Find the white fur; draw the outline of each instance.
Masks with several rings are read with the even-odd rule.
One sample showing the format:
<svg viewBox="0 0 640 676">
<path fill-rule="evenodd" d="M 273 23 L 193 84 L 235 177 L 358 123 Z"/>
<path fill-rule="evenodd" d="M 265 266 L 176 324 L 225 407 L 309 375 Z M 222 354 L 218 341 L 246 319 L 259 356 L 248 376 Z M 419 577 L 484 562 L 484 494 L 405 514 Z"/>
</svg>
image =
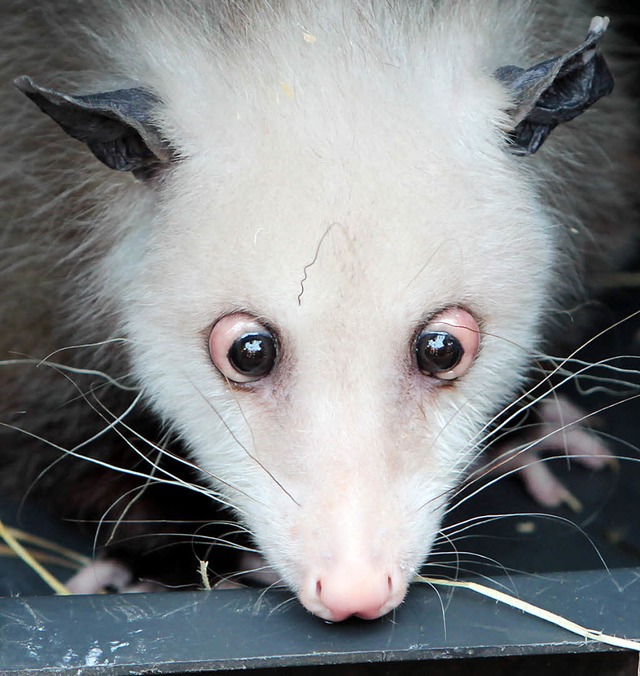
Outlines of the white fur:
<svg viewBox="0 0 640 676">
<path fill-rule="evenodd" d="M 86 225 L 99 256 L 77 272 L 91 283 L 76 311 L 78 327 L 92 321 L 87 302 L 104 309 L 100 338 L 123 334 L 131 343 L 123 357 L 155 409 L 181 435 L 204 474 L 237 508 L 269 562 L 312 611 L 330 617 L 314 598 L 316 582 L 340 574 L 356 585 L 358 576 L 389 575 L 394 581 L 393 607 L 432 545 L 447 497 L 476 451 L 483 427 L 521 385 L 549 312 L 560 310 L 554 286 L 560 278 L 566 297 L 574 286 L 573 262 L 583 260 L 582 244 L 568 241 L 567 224 L 585 228 L 582 203 L 589 194 L 591 212 L 605 209 L 593 194 L 608 176 L 599 170 L 565 197 L 556 187 L 567 167 L 597 153 L 615 154 L 617 141 L 607 150 L 600 147 L 614 105 L 606 103 L 566 129 L 558 130 L 535 159 L 511 156 L 503 142 L 510 100 L 491 73 L 502 64 L 530 65 L 541 56 L 575 47 L 586 33 L 588 14 L 571 2 L 571 21 L 546 2 L 358 2 L 293 0 L 274 3 L 109 2 L 83 52 L 92 91 L 134 82 L 152 90 L 162 101 L 157 120 L 181 158 L 156 184 L 144 185 L 98 166 L 76 147 L 85 177 L 81 200 L 102 205 Z M 206 350 L 206 334 L 217 318 L 235 310 L 248 311 L 278 329 L 282 352 L 277 373 L 248 390 L 234 390 L 214 368 Z M 411 339 L 428 318 L 451 304 L 469 308 L 482 327 L 481 351 L 472 369 L 452 386 L 442 387 L 421 375 L 411 363 Z M 544 29 L 559 46 L 536 38 Z M 15 75 L 26 70 L 39 65 L 19 64 Z"/>
</svg>

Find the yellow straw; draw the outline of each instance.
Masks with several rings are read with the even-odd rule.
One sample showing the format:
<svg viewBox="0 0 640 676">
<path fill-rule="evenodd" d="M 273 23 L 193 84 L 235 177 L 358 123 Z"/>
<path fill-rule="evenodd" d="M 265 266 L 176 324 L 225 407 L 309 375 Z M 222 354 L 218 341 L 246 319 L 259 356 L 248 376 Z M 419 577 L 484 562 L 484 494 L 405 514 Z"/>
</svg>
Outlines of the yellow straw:
<svg viewBox="0 0 640 676">
<path fill-rule="evenodd" d="M 60 555 L 65 558 L 69 559 L 80 566 L 86 566 L 91 563 L 91 559 L 70 549 L 61 546 L 51 541 L 12 527 L 5 526 L 6 530 L 19 541 L 28 543 L 44 549 L 47 549 Z M 71 564 L 65 564 L 71 567 Z"/>
<path fill-rule="evenodd" d="M 415 581 L 431 585 L 450 587 L 459 587 L 467 589 L 519 609 L 528 614 L 544 620 L 580 636 L 587 640 L 591 640 L 626 649 L 640 652 L 640 641 L 621 638 L 586 628 L 558 615 L 504 593 L 474 582 L 457 581 L 431 578 L 416 575 Z"/>
<path fill-rule="evenodd" d="M 9 530 L 5 527 L 4 523 L 0 519 L 0 536 L 13 551 L 29 566 L 40 576 L 42 580 L 46 583 L 59 595 L 69 595 L 71 592 L 60 582 L 36 561 L 32 555 L 24 548 Z"/>
</svg>

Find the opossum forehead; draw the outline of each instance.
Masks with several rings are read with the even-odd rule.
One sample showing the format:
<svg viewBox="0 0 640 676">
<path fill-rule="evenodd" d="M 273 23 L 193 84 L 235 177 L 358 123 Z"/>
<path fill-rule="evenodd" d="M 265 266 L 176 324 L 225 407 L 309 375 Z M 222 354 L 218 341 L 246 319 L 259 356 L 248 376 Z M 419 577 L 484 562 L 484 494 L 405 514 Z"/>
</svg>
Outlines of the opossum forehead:
<svg viewBox="0 0 640 676">
<path fill-rule="evenodd" d="M 280 154 L 286 146 L 294 156 L 310 152 L 330 163 L 352 158 L 383 170 L 391 159 L 417 147 L 442 147 L 448 156 L 468 161 L 495 143 L 510 121 L 504 111 L 512 105 L 508 93 L 490 73 L 502 63 L 494 53 L 496 45 L 487 45 L 474 27 L 474 19 L 489 21 L 483 9 L 471 8 L 468 15 L 439 6 L 432 16 L 427 7 L 414 10 L 367 7 L 337 2 L 316 4 L 293 2 L 253 17 L 239 35 L 234 25 L 232 41 L 196 30 L 192 40 L 183 38 L 189 45 L 188 59 L 172 64 L 173 52 L 168 44 L 167 68 L 163 68 L 154 89 L 165 106 L 160 115 L 163 128 L 181 155 L 219 163 L 218 170 L 223 176 L 231 166 L 246 171 Z M 295 14 L 304 7 L 304 18 Z"/>
<path fill-rule="evenodd" d="M 482 305 L 485 312 L 506 314 L 514 296 L 534 310 L 549 260 L 546 219 L 532 207 L 532 196 L 519 184 L 516 172 L 508 173 L 499 163 L 480 173 L 475 166 L 465 167 L 432 154 L 425 148 L 425 156 L 395 156 L 385 169 L 358 163 L 326 163 L 312 155 L 294 157 L 286 151 L 258 166 L 249 176 L 228 174 L 224 179 L 200 166 L 185 166 L 174 184 L 162 217 L 167 223 L 159 228 L 156 262 L 151 266 L 156 280 L 187 314 L 206 324 L 219 313 L 244 308 L 273 318 L 317 312 L 335 313 L 336 301 L 366 315 L 380 308 L 402 308 L 403 321 L 416 321 L 424 314 L 452 304 Z M 175 265 L 178 260 L 190 261 L 188 266 Z M 514 279 L 513 270 L 522 272 Z"/>
<path fill-rule="evenodd" d="M 394 157 L 423 148 L 430 148 L 430 153 L 468 162 L 487 151 L 494 152 L 510 123 L 504 111 L 512 105 L 507 91 L 491 75 L 490 71 L 461 48 L 453 54 L 438 53 L 437 45 L 427 53 L 415 54 L 413 63 L 388 63 L 369 46 L 364 46 L 362 59 L 344 63 L 332 53 L 291 55 L 286 48 L 265 60 L 261 53 L 244 53 L 241 66 L 223 59 L 215 69 L 209 68 L 199 75 L 198 87 L 192 89 L 190 80 L 171 82 L 160 94 L 165 106 L 161 116 L 163 125 L 181 155 L 217 163 L 222 176 L 231 166 L 248 173 L 252 167 L 283 158 L 283 148 L 288 148 L 292 159 L 310 153 L 328 163 L 363 162 L 383 170 Z M 339 53 L 345 45 L 336 45 L 335 50 Z M 465 62 L 462 55 L 467 54 L 471 62 Z"/>
</svg>

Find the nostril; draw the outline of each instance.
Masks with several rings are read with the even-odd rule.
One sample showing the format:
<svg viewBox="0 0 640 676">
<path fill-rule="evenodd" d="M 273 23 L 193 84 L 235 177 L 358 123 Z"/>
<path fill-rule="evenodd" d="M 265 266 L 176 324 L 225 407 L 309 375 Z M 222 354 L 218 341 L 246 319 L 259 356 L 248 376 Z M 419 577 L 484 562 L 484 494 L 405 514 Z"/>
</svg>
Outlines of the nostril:
<svg viewBox="0 0 640 676">
<path fill-rule="evenodd" d="M 389 592 L 392 592 L 393 588 L 392 576 L 388 576 L 387 579 L 387 583 Z"/>
<path fill-rule="evenodd" d="M 320 579 L 318 579 L 316 583 L 316 596 L 318 599 L 321 598 L 322 594 L 322 583 Z"/>
</svg>

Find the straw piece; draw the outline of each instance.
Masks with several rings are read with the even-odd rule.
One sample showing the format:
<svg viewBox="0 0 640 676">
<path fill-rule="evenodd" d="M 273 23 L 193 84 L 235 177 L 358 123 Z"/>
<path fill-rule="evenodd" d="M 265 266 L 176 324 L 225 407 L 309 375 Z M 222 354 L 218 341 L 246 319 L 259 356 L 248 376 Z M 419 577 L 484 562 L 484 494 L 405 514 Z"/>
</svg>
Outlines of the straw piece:
<svg viewBox="0 0 640 676">
<path fill-rule="evenodd" d="M 71 592 L 42 566 L 32 556 L 9 531 L 0 519 L 0 536 L 13 551 L 30 567 L 40 576 L 42 580 L 46 583 L 59 595 L 69 595 Z"/>
<path fill-rule="evenodd" d="M 46 549 L 58 554 L 63 557 L 72 561 L 81 566 L 85 566 L 90 565 L 92 561 L 90 557 L 85 556 L 51 541 L 15 528 L 6 526 L 8 532 L 21 542 L 25 542 L 41 548 Z M 67 567 L 73 567 L 68 562 Z"/>
<path fill-rule="evenodd" d="M 211 590 L 211 585 L 209 580 L 208 571 L 208 561 L 204 560 L 199 560 L 199 572 L 201 579 L 202 585 L 205 590 Z"/>
<path fill-rule="evenodd" d="M 29 551 L 35 560 L 43 564 L 54 565 L 67 568 L 73 571 L 77 571 L 81 569 L 81 565 L 68 559 L 36 549 L 30 549 Z M 0 557 L 11 557 L 20 558 L 12 548 L 6 545 L 0 545 Z"/>
<path fill-rule="evenodd" d="M 640 641 L 617 637 L 586 628 L 558 615 L 499 591 L 474 582 L 447 580 L 420 576 L 416 576 L 415 581 L 431 585 L 465 588 L 516 608 L 528 614 L 539 618 L 565 629 L 586 639 L 634 651 L 640 652 Z"/>
</svg>

